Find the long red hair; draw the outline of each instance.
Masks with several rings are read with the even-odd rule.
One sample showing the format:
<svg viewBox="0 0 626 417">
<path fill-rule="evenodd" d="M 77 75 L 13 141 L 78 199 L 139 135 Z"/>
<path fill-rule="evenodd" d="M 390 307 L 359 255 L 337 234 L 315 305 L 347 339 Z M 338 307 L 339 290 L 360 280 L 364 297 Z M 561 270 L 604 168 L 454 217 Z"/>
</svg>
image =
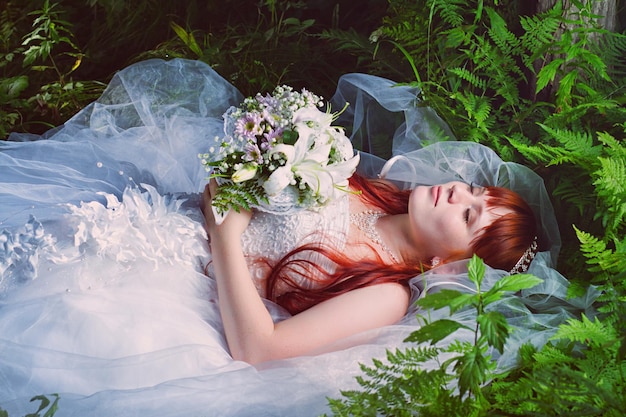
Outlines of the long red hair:
<svg viewBox="0 0 626 417">
<path fill-rule="evenodd" d="M 386 264 L 378 255 L 370 260 L 356 262 L 332 248 L 315 244 L 307 244 L 293 250 L 272 266 L 265 284 L 266 297 L 287 309 L 293 315 L 323 301 L 358 288 L 385 283 L 399 283 L 407 286 L 410 279 L 429 269 L 428 260 L 411 264 Z M 508 189 L 496 187 L 487 187 L 487 207 L 503 207 L 513 212 L 498 218 L 471 242 L 471 249 L 489 265 L 496 269 L 511 270 L 535 237 L 535 219 L 532 211 L 525 201 L 516 193 Z M 361 198 L 371 205 L 389 214 L 406 214 L 411 190 L 401 190 L 390 183 L 377 180 L 369 180 L 356 174 L 349 179 L 352 188 L 361 192 Z M 328 259 L 333 266 L 331 272 L 312 260 L 311 256 L 300 256 L 307 252 L 316 253 Z M 311 288 L 301 286 L 298 281 L 316 279 L 312 277 L 320 277 Z M 287 290 L 280 293 L 278 289 L 287 286 Z"/>
</svg>

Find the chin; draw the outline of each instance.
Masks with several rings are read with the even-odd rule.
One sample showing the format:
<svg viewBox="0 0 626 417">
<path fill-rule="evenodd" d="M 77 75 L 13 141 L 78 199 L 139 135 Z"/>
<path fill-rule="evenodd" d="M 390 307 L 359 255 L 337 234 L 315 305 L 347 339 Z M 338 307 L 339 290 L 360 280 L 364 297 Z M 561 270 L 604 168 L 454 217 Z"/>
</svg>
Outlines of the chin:
<svg viewBox="0 0 626 417">
<path fill-rule="evenodd" d="M 419 212 L 423 211 L 424 207 L 431 199 L 429 193 L 430 187 L 424 186 L 416 186 L 412 191 L 410 195 L 409 202 L 409 212 Z"/>
</svg>

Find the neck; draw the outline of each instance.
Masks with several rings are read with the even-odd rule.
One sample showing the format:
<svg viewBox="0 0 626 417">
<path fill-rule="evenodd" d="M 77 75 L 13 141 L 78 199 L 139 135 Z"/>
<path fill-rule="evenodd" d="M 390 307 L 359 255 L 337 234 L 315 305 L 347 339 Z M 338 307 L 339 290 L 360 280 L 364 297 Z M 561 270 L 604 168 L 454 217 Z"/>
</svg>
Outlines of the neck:
<svg viewBox="0 0 626 417">
<path fill-rule="evenodd" d="M 385 216 L 380 218 L 377 225 L 380 236 L 386 242 L 388 246 L 394 253 L 399 254 L 403 262 L 408 263 L 418 262 L 428 258 L 423 256 L 424 252 L 423 246 L 419 240 L 411 232 L 410 220 L 408 214 L 398 214 Z"/>
</svg>

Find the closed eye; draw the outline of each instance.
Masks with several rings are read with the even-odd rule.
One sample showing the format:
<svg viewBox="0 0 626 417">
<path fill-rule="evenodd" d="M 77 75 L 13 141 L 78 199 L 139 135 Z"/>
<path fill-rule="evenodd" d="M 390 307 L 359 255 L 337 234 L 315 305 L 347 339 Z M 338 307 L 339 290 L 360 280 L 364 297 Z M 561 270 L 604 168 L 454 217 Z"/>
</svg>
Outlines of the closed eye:
<svg viewBox="0 0 626 417">
<path fill-rule="evenodd" d="M 469 224 L 470 210 L 468 207 L 464 212 L 464 220 L 466 224 Z M 471 195 L 475 195 L 474 194 L 475 187 L 473 182 L 472 181 L 469 185 L 469 191 Z"/>
</svg>

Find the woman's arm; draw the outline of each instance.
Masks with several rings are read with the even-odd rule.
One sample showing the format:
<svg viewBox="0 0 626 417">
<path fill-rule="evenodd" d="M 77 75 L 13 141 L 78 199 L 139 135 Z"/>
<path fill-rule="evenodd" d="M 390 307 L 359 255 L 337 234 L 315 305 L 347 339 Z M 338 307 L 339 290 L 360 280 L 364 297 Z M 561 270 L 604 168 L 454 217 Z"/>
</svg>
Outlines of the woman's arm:
<svg viewBox="0 0 626 417">
<path fill-rule="evenodd" d="M 250 213 L 243 211 L 239 213 L 231 212 L 220 226 L 216 225 L 209 210 L 205 210 L 218 289 L 219 304 L 228 344 L 233 358 L 252 363 L 301 355 L 344 337 L 366 330 L 396 323 L 406 312 L 409 299 L 408 291 L 399 284 L 385 284 L 363 288 L 332 298 L 290 318 L 275 324 L 256 289 L 250 275 L 241 245 L 240 237 L 250 220 Z M 210 203 L 210 190 L 206 188 L 204 201 L 206 206 Z"/>
</svg>

